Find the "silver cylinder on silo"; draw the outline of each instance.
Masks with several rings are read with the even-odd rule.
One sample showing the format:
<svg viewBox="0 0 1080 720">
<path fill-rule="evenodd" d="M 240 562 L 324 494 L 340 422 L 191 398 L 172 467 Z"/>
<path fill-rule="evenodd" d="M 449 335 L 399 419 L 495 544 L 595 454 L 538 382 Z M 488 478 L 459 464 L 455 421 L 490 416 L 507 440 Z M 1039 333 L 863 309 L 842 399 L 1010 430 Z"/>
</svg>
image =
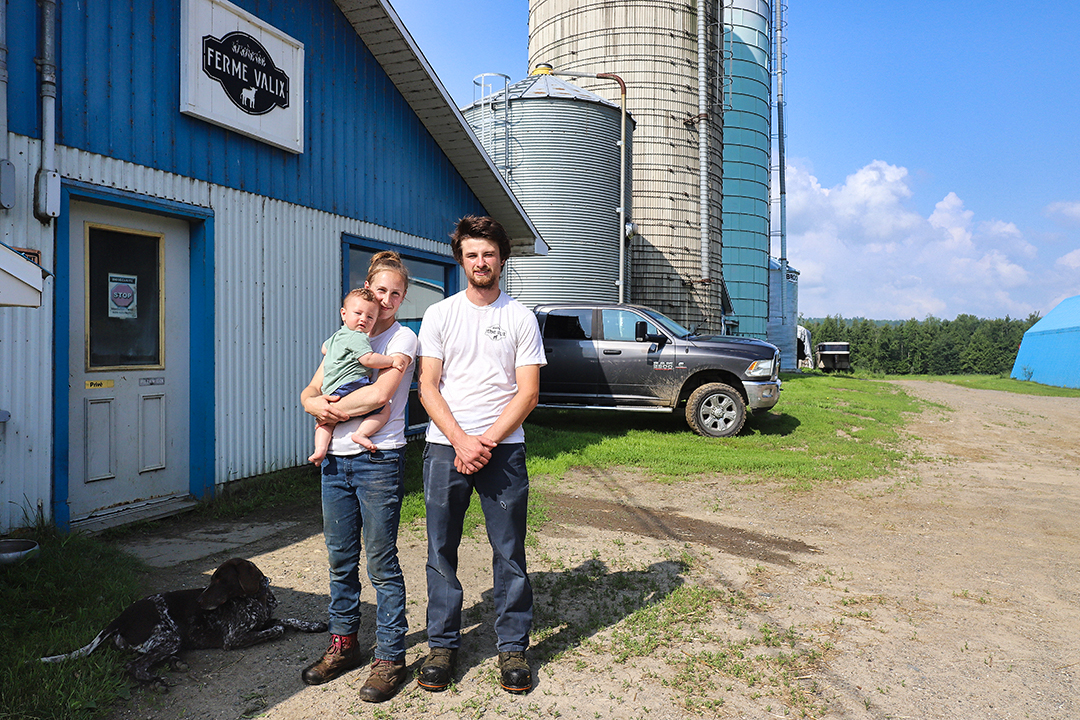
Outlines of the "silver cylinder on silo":
<svg viewBox="0 0 1080 720">
<path fill-rule="evenodd" d="M 582 300 L 612 302 L 618 300 L 619 244 L 625 232 L 619 225 L 620 131 L 621 111 L 618 105 L 550 74 L 537 74 L 521 80 L 505 90 L 477 100 L 461 111 L 550 248 L 546 256 L 510 257 L 504 274 L 507 292 L 528 307 L 541 302 Z M 627 120 L 628 146 L 633 121 Z"/>
<path fill-rule="evenodd" d="M 787 264 L 785 273 L 785 265 L 775 258 L 769 258 L 769 312 L 767 324 L 767 341 L 777 346 L 781 354 L 781 370 L 797 370 L 798 285 L 799 271 Z"/>
</svg>

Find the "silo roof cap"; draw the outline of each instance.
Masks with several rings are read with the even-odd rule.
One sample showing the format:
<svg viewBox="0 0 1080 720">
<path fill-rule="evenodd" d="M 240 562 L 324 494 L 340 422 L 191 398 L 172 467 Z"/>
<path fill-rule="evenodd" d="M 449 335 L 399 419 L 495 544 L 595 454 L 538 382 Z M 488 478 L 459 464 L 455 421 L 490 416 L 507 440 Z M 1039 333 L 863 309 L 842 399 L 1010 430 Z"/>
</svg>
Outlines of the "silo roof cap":
<svg viewBox="0 0 1080 720">
<path fill-rule="evenodd" d="M 619 105 L 600 96 L 550 74 L 540 74 L 529 76 L 509 86 L 508 90 L 500 91 L 483 100 L 483 102 L 503 102 L 503 96 L 509 93 L 509 100 L 515 100 L 539 98 L 554 98 L 596 103 L 618 109 Z M 480 104 L 478 100 L 465 107 L 463 111 Z"/>
<path fill-rule="evenodd" d="M 781 263 L 779 259 L 770 256 L 769 261 L 769 266 L 770 270 L 777 270 L 781 269 Z M 798 270 L 791 266 L 790 262 L 787 267 L 788 272 L 793 272 L 797 274 L 802 274 Z"/>
</svg>

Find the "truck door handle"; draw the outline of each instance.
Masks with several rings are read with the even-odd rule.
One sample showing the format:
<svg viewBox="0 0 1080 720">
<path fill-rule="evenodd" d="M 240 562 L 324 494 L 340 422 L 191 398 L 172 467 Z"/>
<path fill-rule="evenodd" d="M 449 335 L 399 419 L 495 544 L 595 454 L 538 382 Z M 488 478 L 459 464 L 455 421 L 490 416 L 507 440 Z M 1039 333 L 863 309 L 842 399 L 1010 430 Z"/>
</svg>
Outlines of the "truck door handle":
<svg viewBox="0 0 1080 720">
<path fill-rule="evenodd" d="M 617 349 L 606 349 L 603 351 L 605 355 L 620 355 L 622 351 Z"/>
</svg>

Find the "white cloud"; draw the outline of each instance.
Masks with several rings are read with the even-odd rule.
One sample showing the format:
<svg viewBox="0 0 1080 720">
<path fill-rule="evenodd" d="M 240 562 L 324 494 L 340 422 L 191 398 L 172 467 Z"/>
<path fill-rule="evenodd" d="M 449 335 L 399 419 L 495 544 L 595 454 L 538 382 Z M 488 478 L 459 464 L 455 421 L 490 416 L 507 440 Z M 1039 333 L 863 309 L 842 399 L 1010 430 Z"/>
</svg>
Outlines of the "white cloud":
<svg viewBox="0 0 1080 720">
<path fill-rule="evenodd" d="M 1050 216 L 1059 216 L 1067 220 L 1076 222 L 1080 220 L 1080 202 L 1059 201 L 1046 206 L 1045 213 Z"/>
<path fill-rule="evenodd" d="M 1057 265 L 1073 270 L 1080 270 L 1080 249 L 1077 249 L 1062 256 L 1057 259 L 1056 264 Z"/>
<path fill-rule="evenodd" d="M 928 219 L 929 224 L 935 228 L 945 231 L 952 240 L 952 244 L 958 249 L 971 247 L 971 234 L 970 230 L 971 220 L 974 213 L 963 208 L 963 202 L 954 192 L 950 192 L 945 198 L 937 203 L 934 211 Z"/>
<path fill-rule="evenodd" d="M 1045 303 L 1067 283 L 1065 270 L 1080 268 L 1080 250 L 1058 259 L 1058 271 L 1038 266 L 1038 250 L 1014 223 L 997 219 L 978 219 L 954 191 L 937 202 L 930 216 L 923 216 L 911 207 L 914 194 L 907 169 L 876 160 L 847 177 L 843 184 L 827 189 L 806 169 L 789 166 L 787 178 L 788 246 L 792 265 L 800 270 L 800 312 L 809 317 L 840 314 L 846 317 L 862 316 L 878 319 L 923 318 L 928 315 L 949 319 L 963 313 L 986 317 L 1026 317 L 1031 311 L 1047 309 Z M 1072 212 L 1073 207 L 1056 210 L 1060 213 Z M 1080 202 L 1074 208 L 1080 220 Z"/>
</svg>

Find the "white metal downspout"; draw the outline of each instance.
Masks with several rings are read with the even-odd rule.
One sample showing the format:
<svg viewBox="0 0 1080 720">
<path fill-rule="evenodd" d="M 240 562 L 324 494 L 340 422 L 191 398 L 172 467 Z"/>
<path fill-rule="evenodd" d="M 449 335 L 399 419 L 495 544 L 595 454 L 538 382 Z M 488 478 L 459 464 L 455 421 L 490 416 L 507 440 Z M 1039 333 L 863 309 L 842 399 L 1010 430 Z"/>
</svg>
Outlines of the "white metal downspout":
<svg viewBox="0 0 1080 720">
<path fill-rule="evenodd" d="M 619 144 L 620 148 L 619 207 L 619 247 L 618 300 L 619 304 L 625 302 L 625 257 L 627 236 L 626 217 L 626 152 L 627 148 L 626 125 L 626 86 L 622 78 L 617 75 L 609 73 L 601 73 L 596 75 L 597 78 L 616 80 L 620 87 L 620 105 L 621 117 L 620 140 Z"/>
<path fill-rule="evenodd" d="M 55 154 L 56 136 L 56 113 L 55 109 L 57 72 L 55 61 L 57 0 L 39 0 L 42 10 L 40 34 L 40 48 L 41 56 L 38 61 L 41 84 L 40 92 L 42 119 L 42 144 L 40 168 L 36 180 L 34 214 L 45 224 L 59 216 L 60 202 L 60 178 L 56 168 Z"/>
<path fill-rule="evenodd" d="M 618 212 L 619 216 L 619 264 L 618 299 L 620 303 L 625 302 L 625 246 L 628 234 L 626 223 L 626 181 L 626 87 L 625 81 L 618 74 L 608 73 L 588 73 L 572 71 L 556 71 L 547 65 L 543 65 L 543 72 L 555 75 L 561 75 L 573 77 L 590 77 L 613 80 L 620 85 L 621 126 L 620 141 L 620 196 Z"/>
<path fill-rule="evenodd" d="M 697 0 L 697 53 L 698 81 L 698 113 L 699 197 L 700 253 L 702 283 L 707 283 L 710 279 L 709 214 L 709 168 L 708 159 L 710 127 L 707 102 L 706 67 L 706 39 L 705 0 Z"/>
</svg>

